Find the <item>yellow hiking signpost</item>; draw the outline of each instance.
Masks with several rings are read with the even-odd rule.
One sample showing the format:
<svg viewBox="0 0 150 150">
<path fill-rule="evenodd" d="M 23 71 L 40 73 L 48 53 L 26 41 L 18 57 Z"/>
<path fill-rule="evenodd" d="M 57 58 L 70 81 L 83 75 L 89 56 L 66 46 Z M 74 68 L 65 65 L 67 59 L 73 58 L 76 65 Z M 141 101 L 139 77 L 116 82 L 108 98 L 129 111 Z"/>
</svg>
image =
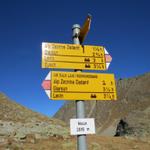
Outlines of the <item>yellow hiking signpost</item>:
<svg viewBox="0 0 150 150">
<path fill-rule="evenodd" d="M 87 150 L 86 138 L 86 134 L 95 134 L 95 125 L 94 118 L 85 118 L 84 100 L 117 100 L 116 88 L 114 74 L 85 73 L 78 71 L 85 70 L 107 70 L 112 60 L 112 58 L 107 51 L 103 46 L 99 46 L 81 45 L 86 37 L 90 29 L 91 21 L 91 15 L 89 14 L 86 19 L 84 25 L 83 23 L 82 29 L 79 24 L 74 24 L 72 28 L 72 33 L 73 44 L 50 43 L 44 42 L 42 44 L 42 68 L 49 68 L 56 69 L 54 68 L 63 69 L 73 69 L 79 72 L 67 72 L 51 71 L 42 83 L 42 86 L 49 98 L 53 100 L 76 100 L 76 115 L 77 119 L 70 120 L 71 132 L 72 135 L 77 135 L 77 150 Z"/>
<path fill-rule="evenodd" d="M 104 47 L 100 46 L 89 46 L 85 45 L 83 46 L 75 44 L 69 44 L 51 43 L 42 43 L 42 68 L 53 68 L 72 69 L 76 69 L 95 70 L 107 70 L 112 59 Z"/>
<path fill-rule="evenodd" d="M 59 72 L 51 71 L 43 83 L 43 87 L 46 87 L 43 89 L 47 90 L 47 94 L 48 94 L 50 99 L 54 100 L 58 100 L 62 99 L 67 100 L 77 100 L 75 99 L 82 100 L 116 100 L 117 96 L 116 95 L 116 89 L 114 75 L 112 74 L 101 74 L 93 73 L 73 72 Z"/>
</svg>

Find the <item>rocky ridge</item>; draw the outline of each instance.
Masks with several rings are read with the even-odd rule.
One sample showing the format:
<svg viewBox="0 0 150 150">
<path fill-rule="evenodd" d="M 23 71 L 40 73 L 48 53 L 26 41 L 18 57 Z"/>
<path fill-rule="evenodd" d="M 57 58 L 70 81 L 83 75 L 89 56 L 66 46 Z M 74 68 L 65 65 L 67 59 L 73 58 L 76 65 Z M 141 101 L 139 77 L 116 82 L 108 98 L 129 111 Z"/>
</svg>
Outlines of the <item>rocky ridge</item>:
<svg viewBox="0 0 150 150">
<path fill-rule="evenodd" d="M 150 148 L 150 107 L 149 103 L 150 93 L 149 95 L 150 89 L 149 87 L 150 83 L 150 74 L 146 74 L 132 79 L 121 79 L 117 81 L 117 85 L 119 100 L 115 101 L 94 101 L 86 103 L 86 107 L 87 117 L 96 117 L 96 123 L 98 131 L 98 135 L 87 136 L 88 150 L 128 150 L 126 149 L 135 150 L 149 150 Z M 1 93 L 0 96 L 0 150 L 46 150 L 50 149 L 63 150 L 73 150 L 77 149 L 77 142 L 75 136 L 69 136 L 69 130 L 65 123 L 57 119 L 47 117 L 40 114 L 27 109 L 10 100 L 5 95 Z M 65 108 L 61 108 L 61 115 L 59 114 L 67 123 L 71 117 L 75 117 L 75 102 L 68 102 Z M 116 131 L 116 128 L 120 119 L 123 119 L 128 125 L 125 131 L 126 134 L 122 137 L 99 136 L 102 135 L 114 135 Z"/>
<path fill-rule="evenodd" d="M 32 111 L 8 99 L 4 94 L 0 93 L 0 147 L 1 149 L 1 145 L 5 146 L 5 143 L 8 147 L 8 141 L 23 142 L 35 143 L 37 140 L 53 138 L 67 139 L 69 136 L 69 130 L 65 123 L 57 119 L 51 118 L 49 118 L 38 113 Z"/>
<path fill-rule="evenodd" d="M 115 134 L 118 122 L 123 118 L 127 121 L 128 124 L 130 129 L 132 128 L 134 132 L 130 132 L 130 136 L 150 136 L 150 127 L 149 129 L 150 121 L 150 73 L 146 73 L 146 74 L 138 76 L 133 78 L 125 79 L 120 79 L 116 82 L 118 99 L 117 101 L 85 101 L 86 117 L 89 118 L 95 118 L 96 122 L 96 124 L 97 134 L 101 135 L 105 135 L 114 136 Z M 75 102 L 66 102 L 66 103 L 55 115 L 55 117 L 64 121 L 69 124 L 69 119 L 71 118 L 75 118 Z M 139 130 L 144 130 L 140 132 L 136 132 Z"/>
</svg>

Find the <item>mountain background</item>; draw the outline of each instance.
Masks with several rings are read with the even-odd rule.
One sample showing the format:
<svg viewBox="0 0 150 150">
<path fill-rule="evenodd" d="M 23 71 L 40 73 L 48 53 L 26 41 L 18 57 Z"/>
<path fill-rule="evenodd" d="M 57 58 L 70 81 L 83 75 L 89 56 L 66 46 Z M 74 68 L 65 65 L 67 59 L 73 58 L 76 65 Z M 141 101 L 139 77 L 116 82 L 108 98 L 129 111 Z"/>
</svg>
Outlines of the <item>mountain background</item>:
<svg viewBox="0 0 150 150">
<path fill-rule="evenodd" d="M 133 78 L 123 79 L 118 79 L 117 84 L 118 101 L 90 101 L 86 102 L 86 111 L 87 117 L 95 118 L 96 122 L 96 135 L 87 135 L 87 141 L 89 150 L 101 150 L 99 149 L 108 150 L 137 150 L 149 150 L 150 148 L 150 73 L 146 73 L 144 74 Z M 75 102 L 67 102 L 56 114 L 52 119 L 48 117 L 32 111 L 22 106 L 11 100 L 4 94 L 0 92 L 0 150 L 24 150 L 28 149 L 35 150 L 46 150 L 50 149 L 65 150 L 69 149 L 71 150 L 75 150 L 77 145 L 75 136 L 70 136 L 69 127 L 69 118 L 75 118 Z M 123 120 L 127 125 L 124 134 L 122 135 L 115 136 L 120 120 Z"/>
<path fill-rule="evenodd" d="M 19 149 L 17 150 L 24 149 L 29 149 L 25 147 L 20 143 L 27 143 L 36 144 L 37 141 L 44 140 L 49 140 L 50 138 L 54 139 L 56 138 L 61 139 L 65 139 L 70 136 L 69 135 L 69 129 L 64 122 L 61 121 L 57 119 L 48 118 L 47 116 L 44 116 L 36 112 L 34 112 L 22 106 L 11 100 L 5 95 L 2 93 L 0 93 L 0 149 L 2 150 L 11 149 L 9 150 Z M 38 149 L 34 147 L 33 147 L 33 149 Z"/>
<path fill-rule="evenodd" d="M 89 0 L 85 1 L 78 0 L 74 1 L 66 0 L 56 0 L 52 1 L 46 0 L 17 0 L 13 1 L 9 0 L 1 0 L 0 3 L 0 68 L 0 90 L 16 102 L 32 110 L 52 117 L 64 103 L 64 100 L 56 101 L 48 100 L 48 98 L 41 86 L 42 82 L 51 70 L 50 68 L 44 69 L 41 68 L 41 52 L 42 52 L 41 48 L 42 42 L 72 44 L 72 26 L 75 24 L 83 25 L 88 13 L 92 14 L 92 20 L 90 30 L 83 44 L 88 45 L 104 46 L 112 57 L 112 61 L 109 68 L 105 73 L 112 73 L 115 75 L 116 79 L 133 77 L 148 72 L 150 68 L 150 46 L 149 42 L 150 36 L 150 0 L 97 0 L 93 1 Z M 96 71 L 97 74 L 103 71 Z"/>
<path fill-rule="evenodd" d="M 117 80 L 117 90 L 118 100 L 116 101 L 85 101 L 85 105 L 86 117 L 89 118 L 95 118 L 96 122 L 96 126 L 97 134 L 103 135 L 107 135 L 111 136 L 115 135 L 116 129 L 118 122 L 122 119 L 128 123 L 128 125 L 134 128 L 133 130 L 137 133 L 132 133 L 138 136 L 142 136 L 143 133 L 140 133 L 140 130 L 145 130 L 148 132 L 144 134 L 144 136 L 149 135 L 150 131 L 150 78 L 150 73 L 147 73 L 133 78 L 121 79 Z M 71 118 L 75 118 L 76 116 L 76 106 L 74 101 L 70 101 L 72 102 L 66 102 L 66 104 L 53 116 L 64 121 L 68 124 L 69 124 L 69 119 Z M 136 130 L 137 126 L 139 131 Z"/>
</svg>

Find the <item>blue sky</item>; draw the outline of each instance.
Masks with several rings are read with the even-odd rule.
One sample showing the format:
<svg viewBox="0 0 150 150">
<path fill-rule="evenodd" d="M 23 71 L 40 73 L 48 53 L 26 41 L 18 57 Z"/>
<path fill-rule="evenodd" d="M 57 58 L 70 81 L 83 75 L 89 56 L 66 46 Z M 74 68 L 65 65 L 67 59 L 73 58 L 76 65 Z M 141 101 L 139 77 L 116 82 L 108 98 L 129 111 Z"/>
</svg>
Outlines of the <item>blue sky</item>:
<svg viewBox="0 0 150 150">
<path fill-rule="evenodd" d="M 82 25 L 88 13 L 91 13 L 92 17 L 92 22 L 90 31 L 84 43 L 86 45 L 96 45 L 105 46 L 108 51 L 112 56 L 113 60 L 108 71 L 107 72 L 115 74 L 116 78 L 122 78 L 133 77 L 150 71 L 150 25 L 150 0 L 95 0 L 96 1 L 88 0 L 78 0 L 74 1 L 68 0 L 57 0 L 53 1 L 39 0 L 1 0 L 0 3 L 0 91 L 4 93 L 12 99 L 28 108 L 46 115 L 51 116 L 63 105 L 64 101 L 55 101 L 49 100 L 41 86 L 43 80 L 50 70 L 50 69 L 41 69 L 41 42 L 72 43 L 72 25 L 77 23 Z"/>
</svg>

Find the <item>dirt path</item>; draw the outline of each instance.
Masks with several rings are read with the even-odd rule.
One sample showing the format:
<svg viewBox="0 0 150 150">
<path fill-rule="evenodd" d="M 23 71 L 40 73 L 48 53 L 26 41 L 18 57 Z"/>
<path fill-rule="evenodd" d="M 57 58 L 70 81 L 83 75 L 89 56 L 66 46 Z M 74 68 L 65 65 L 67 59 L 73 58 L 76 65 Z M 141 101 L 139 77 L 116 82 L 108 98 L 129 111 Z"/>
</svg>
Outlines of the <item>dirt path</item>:
<svg viewBox="0 0 150 150">
<path fill-rule="evenodd" d="M 111 137 L 93 136 L 88 136 L 87 139 L 88 146 L 88 150 L 150 150 L 150 138 L 148 139 L 139 139 L 123 137 Z M 9 139 L 9 143 L 6 144 L 6 142 L 4 145 L 0 144 L 0 149 L 2 150 L 6 150 L 6 148 L 12 150 L 76 150 L 76 139 L 77 138 L 73 137 L 72 138 L 64 140 L 65 139 L 52 138 L 34 141 L 34 143 L 32 140 L 29 142 L 15 143 L 14 141 L 10 141 Z"/>
</svg>

